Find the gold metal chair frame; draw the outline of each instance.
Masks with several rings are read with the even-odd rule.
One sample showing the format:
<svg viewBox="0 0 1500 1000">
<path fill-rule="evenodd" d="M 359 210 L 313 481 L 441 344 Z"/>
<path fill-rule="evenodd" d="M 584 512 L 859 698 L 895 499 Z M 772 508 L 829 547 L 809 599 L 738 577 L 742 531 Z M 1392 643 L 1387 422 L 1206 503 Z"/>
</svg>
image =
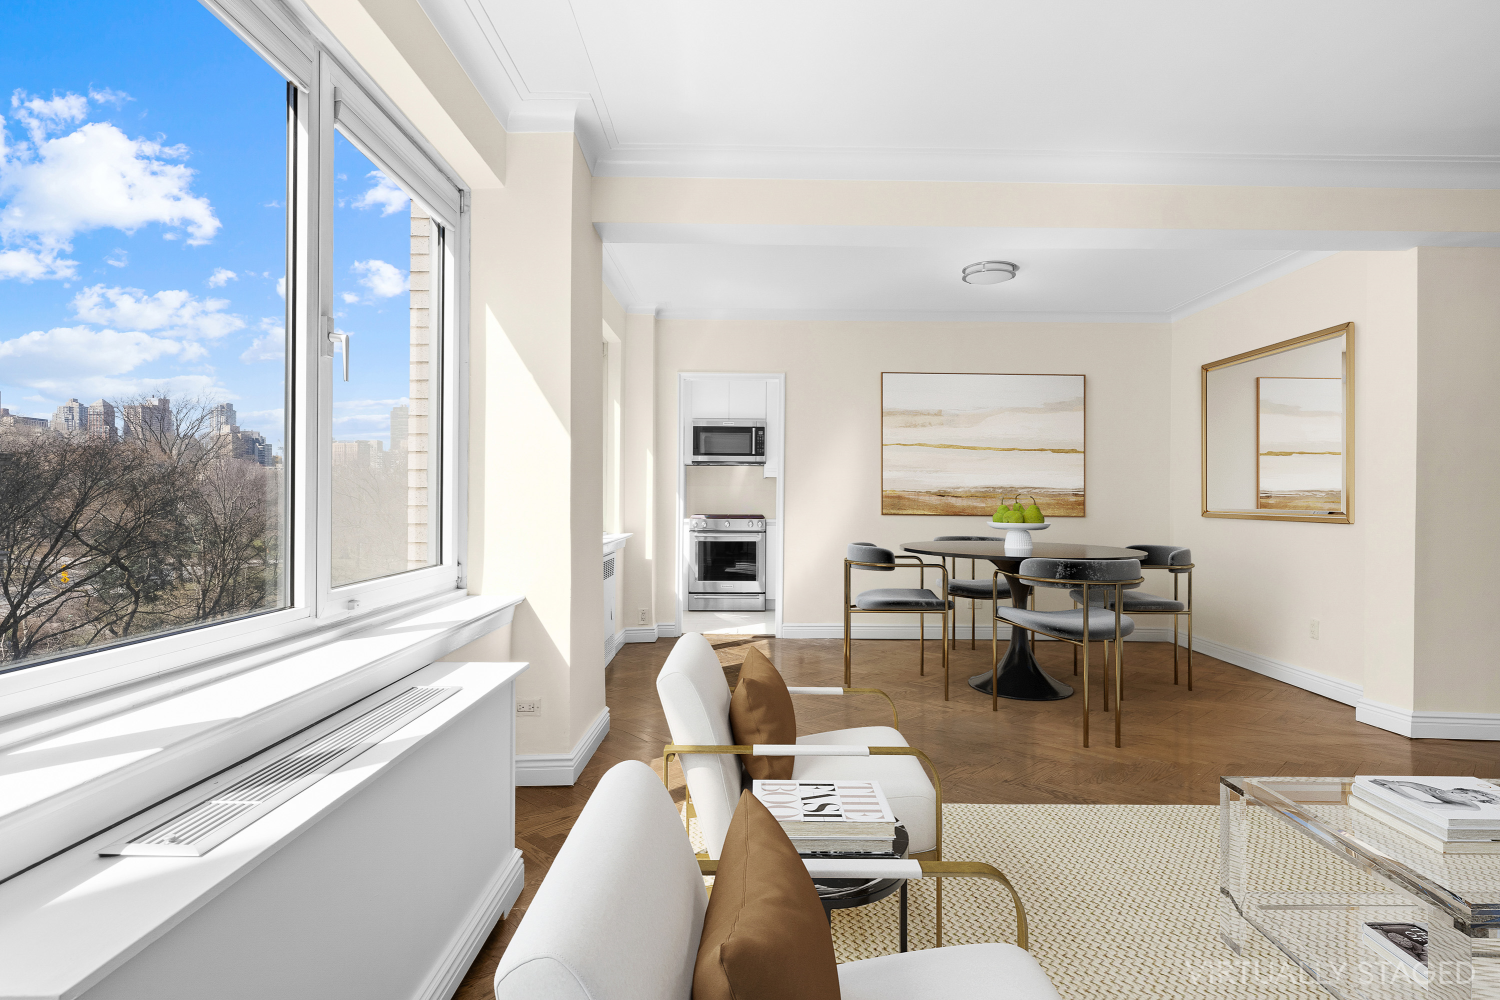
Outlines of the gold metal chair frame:
<svg viewBox="0 0 1500 1000">
<path fill-rule="evenodd" d="M 1007 574 L 1010 578 L 1030 582 L 1078 585 L 1083 593 L 1082 628 L 1082 640 L 1076 640 L 1048 631 L 1007 622 L 1012 628 L 1021 628 L 1034 634 L 1044 634 L 1056 640 L 1070 643 L 1083 648 L 1082 723 L 1082 738 L 1084 748 L 1090 747 L 1089 706 L 1089 653 L 1088 596 L 1090 587 L 1109 587 L 1115 591 L 1115 627 L 1114 634 L 1115 672 L 1114 747 L 1121 748 L 1121 725 L 1120 702 L 1123 662 L 1121 597 L 1124 587 L 1144 582 L 1144 578 L 1103 583 L 1093 583 L 1055 578 Z M 998 646 L 992 643 L 992 710 L 998 710 Z M 1105 654 L 1105 683 L 1108 684 L 1108 652 Z M 1105 711 L 1108 711 L 1108 686 L 1105 690 Z M 998 606 L 994 615 L 999 620 Z"/>
<path fill-rule="evenodd" d="M 944 862 L 919 859 L 923 876 L 937 878 L 939 888 L 943 877 L 978 877 L 1001 883 L 1009 892 L 1016 910 L 1017 945 L 1024 950 L 1029 950 L 1029 935 L 1024 906 L 1016 890 L 1006 875 L 987 863 L 977 862 Z M 698 862 L 701 874 L 708 876 L 716 875 L 719 862 L 700 858 Z M 936 945 L 942 947 L 941 919 L 938 919 Z"/>
<path fill-rule="evenodd" d="M 949 622 L 953 609 L 949 607 L 948 586 L 949 575 L 945 563 L 931 564 L 911 555 L 894 555 L 892 563 L 873 563 L 844 559 L 844 643 L 843 648 L 844 684 L 847 689 L 852 682 L 852 614 L 864 613 L 883 614 L 917 614 L 919 618 L 919 675 L 925 676 L 925 619 L 928 614 L 940 614 L 942 618 L 942 659 L 944 674 L 944 699 L 949 701 Z M 856 566 L 885 570 L 913 566 L 919 569 L 919 587 L 925 590 L 925 569 L 934 569 L 942 574 L 943 585 L 940 597 L 943 607 L 941 612 L 916 608 L 863 609 L 853 606 L 851 568 Z"/>
<path fill-rule="evenodd" d="M 1182 564 L 1142 564 L 1142 569 L 1185 570 L 1188 582 L 1186 610 L 1180 612 L 1158 611 L 1128 611 L 1128 615 L 1132 617 L 1151 615 L 1171 615 L 1173 619 L 1173 685 L 1179 684 L 1179 658 L 1181 646 L 1179 639 L 1179 618 L 1187 616 L 1187 688 L 1190 693 L 1193 689 L 1192 658 L 1192 630 L 1193 596 L 1192 573 L 1195 563 Z M 1173 601 L 1180 601 L 1180 579 L 1185 574 L 1173 571 Z M 1077 651 L 1075 647 L 1074 654 L 1074 673 L 1077 674 Z"/>
<path fill-rule="evenodd" d="M 870 756 L 898 755 L 915 756 L 923 762 L 930 773 L 936 797 L 936 846 L 932 851 L 915 853 L 911 856 L 925 864 L 929 861 L 942 862 L 942 819 L 943 801 L 940 777 L 929 757 L 921 749 L 910 747 L 881 747 L 869 746 L 864 748 Z M 756 745 L 683 745 L 669 744 L 664 747 L 662 776 L 665 787 L 670 787 L 670 762 L 672 757 L 687 754 L 706 754 L 755 755 Z M 937 946 L 942 947 L 942 899 L 941 876 L 936 886 Z M 684 800 L 688 817 L 692 817 L 691 796 L 684 771 Z M 793 752 L 774 756 L 797 756 Z M 700 863 L 706 860 L 699 854 Z"/>
<path fill-rule="evenodd" d="M 977 617 L 977 598 L 969 598 L 971 609 L 971 650 L 976 649 Z M 943 557 L 944 565 L 948 565 L 947 560 L 951 559 L 951 567 L 949 571 L 950 579 L 962 579 L 957 577 L 959 559 L 965 557 L 955 556 Z M 952 617 L 952 647 L 957 648 L 957 632 L 958 618 L 955 607 Z M 970 566 L 970 579 L 975 580 L 977 558 L 969 558 Z M 992 587 L 992 600 L 994 600 L 993 592 L 995 588 Z M 963 600 L 962 596 L 954 600 Z"/>
</svg>

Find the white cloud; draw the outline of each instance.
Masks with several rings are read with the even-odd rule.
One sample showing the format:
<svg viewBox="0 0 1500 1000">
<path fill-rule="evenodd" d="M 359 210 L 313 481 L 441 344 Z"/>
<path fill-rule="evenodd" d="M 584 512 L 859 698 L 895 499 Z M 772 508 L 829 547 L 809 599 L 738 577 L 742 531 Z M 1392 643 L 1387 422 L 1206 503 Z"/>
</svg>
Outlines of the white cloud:
<svg viewBox="0 0 1500 1000">
<path fill-rule="evenodd" d="M 104 259 L 106 264 L 118 268 L 122 268 L 128 266 L 128 253 L 125 249 L 116 248 L 106 255 Z"/>
<path fill-rule="evenodd" d="M 18 89 L 12 93 L 11 106 L 16 118 L 27 131 L 33 143 L 40 144 L 49 133 L 70 124 L 83 121 L 88 115 L 87 98 L 72 93 L 59 97 L 55 95 L 50 100 L 28 95 L 24 90 Z"/>
<path fill-rule="evenodd" d="M 0 275 L 28 281 L 40 278 L 69 278 L 76 274 L 76 262 L 65 258 L 77 233 L 110 227 L 129 233 L 152 223 L 175 228 L 193 245 L 209 242 L 222 226 L 207 198 L 191 193 L 195 171 L 181 163 L 188 149 L 142 138 L 133 139 L 109 122 L 86 122 L 89 101 L 76 93 L 45 99 L 16 91 L 11 100 L 15 121 L 24 128 L 29 141 L 10 143 L 0 118 L 0 253 L 4 254 Z M 129 97 L 107 89 L 91 91 L 97 102 L 117 103 Z M 177 230 L 163 234 L 177 239 Z"/>
<path fill-rule="evenodd" d="M 382 260 L 373 259 L 365 261 L 355 261 L 350 270 L 361 276 L 357 279 L 376 297 L 385 298 L 392 297 L 399 294 L 407 289 L 408 281 L 405 272 Z"/>
<path fill-rule="evenodd" d="M 0 363 L 6 370 L 8 379 L 38 389 L 55 389 L 70 395 L 78 394 L 68 387 L 91 377 L 124 375 L 144 363 L 165 359 L 182 362 L 203 359 L 208 354 L 200 344 L 158 337 L 135 331 L 96 330 L 81 327 L 58 327 L 45 331 L 35 331 L 0 343 Z"/>
<path fill-rule="evenodd" d="M 89 99 L 97 104 L 107 104 L 117 107 L 122 107 L 125 103 L 135 100 L 129 94 L 106 87 L 102 88 L 95 88 L 91 86 L 89 90 Z"/>
<path fill-rule="evenodd" d="M 382 217 L 406 209 L 409 201 L 408 195 L 382 171 L 376 169 L 366 175 L 374 180 L 373 185 L 352 203 L 353 207 L 361 209 L 380 207 Z"/>
<path fill-rule="evenodd" d="M 265 318 L 260 321 L 259 327 L 263 332 L 262 336 L 256 338 L 240 356 L 241 362 L 248 364 L 267 361 L 283 361 L 285 356 L 285 332 L 283 323 L 275 318 Z"/>
<path fill-rule="evenodd" d="M 348 292 L 344 292 L 340 294 L 342 299 L 345 304 L 357 304 L 360 300 L 357 294 Z"/>
<path fill-rule="evenodd" d="M 284 299 L 286 298 L 286 277 L 282 276 L 277 279 L 277 292 L 280 297 Z"/>
<path fill-rule="evenodd" d="M 161 331 L 168 336 L 217 338 L 243 328 L 246 324 L 240 317 L 223 311 L 229 302 L 223 299 L 199 299 L 184 290 L 163 290 L 149 296 L 140 289 L 109 287 L 99 284 L 80 291 L 73 300 L 73 310 L 80 320 L 100 325 L 150 331 Z"/>
<path fill-rule="evenodd" d="M 221 267 L 215 269 L 207 280 L 207 284 L 211 287 L 221 287 L 232 280 L 236 280 L 238 276 L 234 271 Z"/>
<path fill-rule="evenodd" d="M 76 277 L 76 261 L 59 259 L 59 252 L 55 249 L 41 251 L 24 248 L 0 250 L 0 279 L 15 278 L 25 281 L 50 278 L 55 279 L 66 279 Z"/>
</svg>

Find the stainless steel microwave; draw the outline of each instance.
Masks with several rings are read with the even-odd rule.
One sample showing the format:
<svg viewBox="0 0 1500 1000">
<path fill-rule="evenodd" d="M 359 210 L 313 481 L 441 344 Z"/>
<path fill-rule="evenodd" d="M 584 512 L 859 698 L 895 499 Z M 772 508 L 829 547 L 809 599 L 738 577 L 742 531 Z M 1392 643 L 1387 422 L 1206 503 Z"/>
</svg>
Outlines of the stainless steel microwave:
<svg viewBox="0 0 1500 1000">
<path fill-rule="evenodd" d="M 691 421 L 691 465 L 765 465 L 765 435 L 766 421 L 762 419 L 699 419 Z"/>
</svg>

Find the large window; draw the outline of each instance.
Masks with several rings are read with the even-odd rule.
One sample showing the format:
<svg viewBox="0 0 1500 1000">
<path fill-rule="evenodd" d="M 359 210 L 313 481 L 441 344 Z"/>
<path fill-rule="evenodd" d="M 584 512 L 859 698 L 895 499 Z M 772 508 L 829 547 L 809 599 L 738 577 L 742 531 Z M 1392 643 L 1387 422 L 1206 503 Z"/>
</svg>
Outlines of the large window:
<svg viewBox="0 0 1500 1000">
<path fill-rule="evenodd" d="M 221 635 L 256 641 L 311 628 L 319 621 L 457 586 L 455 524 L 442 486 L 453 406 L 444 400 L 456 337 L 447 300 L 455 294 L 460 194 L 447 173 L 369 86 L 353 78 L 313 34 L 253 0 L 222 0 L 233 16 L 191 0 L 24 3 L 8 13 L 27 28 L 1 37 L 0 178 L 0 676 L 87 662 L 88 672 L 150 660 L 152 671 L 189 663 Z"/>
</svg>

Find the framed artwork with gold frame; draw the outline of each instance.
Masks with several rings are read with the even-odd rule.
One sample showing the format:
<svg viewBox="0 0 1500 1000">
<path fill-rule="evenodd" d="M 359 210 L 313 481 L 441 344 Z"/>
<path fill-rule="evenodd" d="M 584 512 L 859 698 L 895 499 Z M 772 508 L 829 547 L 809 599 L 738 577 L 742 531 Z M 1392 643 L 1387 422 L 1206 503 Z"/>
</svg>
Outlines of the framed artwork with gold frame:
<svg viewBox="0 0 1500 1000">
<path fill-rule="evenodd" d="M 1081 517 L 1085 515 L 1086 455 L 1085 375 L 1058 374 L 948 373 L 882 372 L 881 377 L 881 514 L 992 515 L 1002 497 L 1032 496 L 1046 517 Z"/>
</svg>

